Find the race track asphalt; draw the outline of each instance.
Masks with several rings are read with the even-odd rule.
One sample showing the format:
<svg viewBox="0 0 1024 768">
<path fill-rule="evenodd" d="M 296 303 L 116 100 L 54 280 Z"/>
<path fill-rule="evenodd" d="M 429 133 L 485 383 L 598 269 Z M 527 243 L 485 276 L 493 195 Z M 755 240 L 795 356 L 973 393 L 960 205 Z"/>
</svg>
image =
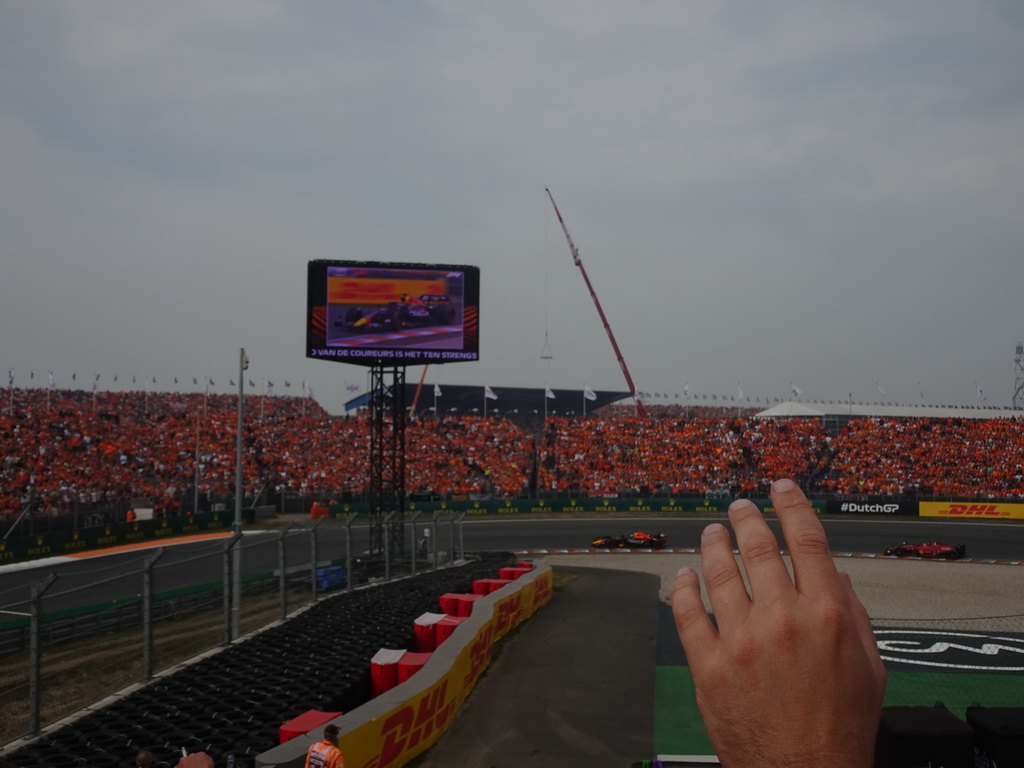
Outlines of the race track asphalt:
<svg viewBox="0 0 1024 768">
<path fill-rule="evenodd" d="M 478 683 L 449 731 L 415 765 L 419 768 L 470 766 L 478 768 L 537 768 L 575 766 L 622 768 L 652 757 L 656 638 L 659 608 L 657 575 L 572 566 L 558 570 L 579 577 L 556 593 L 551 602 L 536 612 L 522 629 L 506 640 L 488 671 Z"/>
</svg>

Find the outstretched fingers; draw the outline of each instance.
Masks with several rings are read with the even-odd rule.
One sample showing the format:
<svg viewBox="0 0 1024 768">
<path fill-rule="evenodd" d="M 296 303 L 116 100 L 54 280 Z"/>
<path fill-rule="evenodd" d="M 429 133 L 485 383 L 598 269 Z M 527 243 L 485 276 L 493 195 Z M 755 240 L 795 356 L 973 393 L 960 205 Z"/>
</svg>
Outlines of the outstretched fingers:
<svg viewBox="0 0 1024 768">
<path fill-rule="evenodd" d="M 805 495 L 791 480 L 781 479 L 772 484 L 771 498 L 781 525 L 791 559 L 797 591 L 801 593 L 818 592 L 827 592 L 834 595 L 840 590 L 836 569 L 824 530 Z"/>
<path fill-rule="evenodd" d="M 685 567 L 678 570 L 672 592 L 672 612 L 678 635 L 690 660 L 705 656 L 711 652 L 717 640 L 717 632 L 712 624 L 701 598 L 700 583 L 697 573 L 691 568 Z"/>
<path fill-rule="evenodd" d="M 733 528 L 750 586 L 751 596 L 755 601 L 793 592 L 793 583 L 785 566 L 777 540 L 754 503 L 748 500 L 737 500 L 730 505 L 728 515 Z"/>
</svg>

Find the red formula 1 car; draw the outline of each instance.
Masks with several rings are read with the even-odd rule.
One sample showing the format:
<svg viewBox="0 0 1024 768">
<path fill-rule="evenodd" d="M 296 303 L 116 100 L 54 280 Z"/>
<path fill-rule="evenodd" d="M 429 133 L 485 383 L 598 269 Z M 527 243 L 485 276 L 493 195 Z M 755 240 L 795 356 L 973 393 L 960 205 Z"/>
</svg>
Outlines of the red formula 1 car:
<svg viewBox="0 0 1024 768">
<path fill-rule="evenodd" d="M 886 549 L 884 554 L 890 556 L 956 560 L 964 557 L 966 553 L 966 545 L 962 544 L 956 545 L 951 545 L 934 541 L 927 541 L 919 543 L 909 543 L 905 542 Z"/>
<path fill-rule="evenodd" d="M 667 537 L 664 533 L 652 534 L 640 531 L 636 531 L 631 533 L 614 536 L 608 535 L 600 536 L 593 539 L 591 546 L 595 548 L 628 548 L 663 549 L 667 543 Z"/>
</svg>

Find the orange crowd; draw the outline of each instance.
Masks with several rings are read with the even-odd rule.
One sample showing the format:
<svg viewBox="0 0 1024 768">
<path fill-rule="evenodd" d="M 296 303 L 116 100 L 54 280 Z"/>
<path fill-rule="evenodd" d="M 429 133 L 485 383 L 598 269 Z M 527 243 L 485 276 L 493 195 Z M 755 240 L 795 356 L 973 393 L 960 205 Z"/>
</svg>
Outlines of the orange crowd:
<svg viewBox="0 0 1024 768">
<path fill-rule="evenodd" d="M 508 497 L 555 493 L 587 495 L 765 495 L 773 478 L 793 477 L 812 493 L 885 494 L 979 498 L 1021 498 L 1024 494 L 1024 425 L 1014 419 L 853 418 L 839 433 L 829 434 L 820 418 L 760 419 L 740 410 L 667 407 L 650 407 L 651 418 L 641 420 L 631 409 L 609 407 L 582 417 L 552 416 L 534 431 L 505 418 L 447 414 L 436 420 L 429 413 L 409 421 L 405 437 L 406 491 L 463 499 L 472 495 Z M 162 514 L 187 514 L 193 511 L 196 486 L 204 499 L 229 500 L 235 485 L 237 420 L 234 394 L 5 390 L 0 413 L 0 519 L 8 521 L 28 509 L 34 516 L 90 515 L 128 509 L 142 500 Z M 247 494 L 271 503 L 283 494 L 358 499 L 368 491 L 370 427 L 366 415 L 331 417 L 311 398 L 248 396 L 243 431 L 243 472 Z"/>
</svg>

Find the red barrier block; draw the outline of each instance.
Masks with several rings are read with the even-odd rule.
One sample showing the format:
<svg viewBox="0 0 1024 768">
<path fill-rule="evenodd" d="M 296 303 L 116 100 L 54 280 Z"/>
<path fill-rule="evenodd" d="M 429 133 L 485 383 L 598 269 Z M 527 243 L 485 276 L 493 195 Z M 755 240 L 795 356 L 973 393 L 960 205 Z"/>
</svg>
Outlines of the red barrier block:
<svg viewBox="0 0 1024 768">
<path fill-rule="evenodd" d="M 462 617 L 466 617 L 470 616 L 475 601 L 485 596 L 481 594 L 466 594 L 458 596 L 456 614 Z"/>
<path fill-rule="evenodd" d="M 395 686 L 397 682 L 397 666 L 402 657 L 407 652 L 403 649 L 380 649 L 371 660 L 371 696 L 376 697 Z"/>
<path fill-rule="evenodd" d="M 440 646 L 454 631 L 456 627 L 464 621 L 466 617 L 451 616 L 447 616 L 437 623 L 436 628 L 436 646 Z"/>
<path fill-rule="evenodd" d="M 438 622 L 445 618 L 445 614 L 432 613 L 428 612 L 418 617 L 414 622 L 415 650 L 418 652 L 428 652 L 433 651 L 436 647 L 436 626 Z"/>
<path fill-rule="evenodd" d="M 414 674 L 419 671 L 430 657 L 432 653 L 422 653 L 406 652 L 397 665 L 397 682 L 400 684 L 406 681 Z"/>
<path fill-rule="evenodd" d="M 528 573 L 532 570 L 531 568 L 515 567 L 507 567 L 499 569 L 499 578 L 502 579 L 515 580 Z"/>
<path fill-rule="evenodd" d="M 511 579 L 480 579 L 473 582 L 473 593 L 479 595 L 485 595 L 497 590 L 511 582 Z"/>
<path fill-rule="evenodd" d="M 517 568 L 524 568 L 528 570 L 532 570 L 534 566 L 532 562 L 526 561 L 518 562 L 516 565 Z"/>
<path fill-rule="evenodd" d="M 459 593 L 447 593 L 440 596 L 439 600 L 441 612 L 450 616 L 458 615 L 458 600 L 462 595 Z"/>
<path fill-rule="evenodd" d="M 341 715 L 343 712 L 327 712 L 314 709 L 310 709 L 281 725 L 279 729 L 279 743 L 282 744 L 290 740 L 314 730 L 320 726 Z"/>
</svg>

